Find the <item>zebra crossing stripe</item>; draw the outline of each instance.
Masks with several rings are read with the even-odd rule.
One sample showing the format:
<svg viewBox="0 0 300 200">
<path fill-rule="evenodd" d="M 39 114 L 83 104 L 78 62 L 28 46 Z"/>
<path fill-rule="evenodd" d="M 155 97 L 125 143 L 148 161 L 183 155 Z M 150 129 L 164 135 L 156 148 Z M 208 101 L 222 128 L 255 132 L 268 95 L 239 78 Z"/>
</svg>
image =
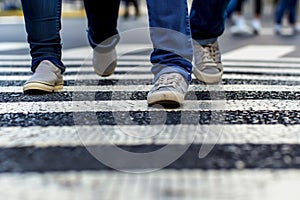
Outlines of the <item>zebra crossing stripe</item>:
<svg viewBox="0 0 300 200">
<path fill-rule="evenodd" d="M 263 59 L 271 60 L 275 60 L 294 51 L 295 50 L 295 46 L 291 45 L 248 45 L 226 53 L 223 53 L 222 57 L 225 59 L 234 59 L 241 60 L 239 59 L 246 60 L 265 60 Z"/>
<path fill-rule="evenodd" d="M 24 127 L 2 127 L 0 130 L 0 148 L 10 148 L 31 146 L 38 147 L 63 146 L 80 146 L 85 145 L 89 146 L 96 145 L 151 145 L 184 144 L 188 143 L 192 140 L 193 144 L 214 143 L 223 145 L 228 144 L 300 144 L 300 125 L 285 126 L 280 124 L 272 125 L 252 125 L 247 124 L 241 125 L 236 124 L 234 125 L 199 125 L 196 132 L 192 132 L 189 130 L 195 130 L 195 125 L 188 125 L 184 124 L 174 125 L 168 125 L 163 124 L 159 125 L 147 125 L 149 126 L 125 125 L 109 126 L 105 125 L 77 126 L 54 126 L 42 127 L 38 126 Z M 182 131 L 184 131 L 185 135 L 181 135 Z M 180 129 L 181 133 L 175 132 Z M 206 136 L 209 132 L 210 136 Z M 103 134 L 108 133 L 108 129 L 110 134 Z"/>
<path fill-rule="evenodd" d="M 11 60 L 18 61 L 30 61 L 31 59 L 30 55 L 29 54 L 23 55 L 12 55 L 8 54 L 10 55 L 0 55 L 0 60 L 3 61 L 7 61 Z M 126 54 L 124 55 L 118 55 L 118 60 L 124 60 L 141 61 L 148 61 L 150 57 L 150 55 L 130 55 Z M 71 54 L 66 56 L 64 53 L 66 51 L 63 51 L 63 55 L 62 59 L 63 61 L 68 60 L 81 60 L 77 62 L 82 62 L 85 60 L 92 60 L 92 56 L 87 54 L 86 56 L 82 56 L 86 54 L 84 54 L 79 56 L 74 56 L 74 54 Z M 23 46 L 25 45 L 21 45 L 19 46 Z M 1 45 L 0 47 L 1 49 Z"/>
<path fill-rule="evenodd" d="M 117 67 L 115 71 L 118 72 L 149 72 L 150 74 L 150 67 L 137 66 L 135 67 Z M 7 72 L 16 73 L 26 73 L 31 72 L 29 67 L 0 67 L 0 74 L 3 73 L 9 73 Z M 71 67 L 69 68 L 67 67 L 65 72 L 67 73 L 74 72 L 79 72 L 77 73 L 84 72 L 94 72 L 94 70 L 92 66 L 84 66 L 82 67 Z"/>
<path fill-rule="evenodd" d="M 71 75 L 65 75 L 64 78 L 65 81 L 73 80 L 77 80 L 83 84 L 85 79 L 86 80 L 121 80 L 119 81 L 126 80 L 137 80 L 146 79 L 153 80 L 153 75 L 151 74 L 132 74 L 128 73 L 130 74 L 113 74 L 112 76 L 108 77 L 101 77 L 95 74 Z M 299 81 L 299 77 L 295 76 L 289 76 L 269 75 L 270 76 L 264 75 L 266 76 L 259 75 L 237 74 L 224 74 L 222 79 L 227 79 L 232 80 L 236 79 L 243 80 L 266 80 L 287 81 Z M 31 76 L 32 75 L 25 75 L 21 76 L 13 75 L 0 75 L 0 81 L 24 81 L 28 80 Z M 194 75 L 192 75 L 192 78 L 195 79 Z"/>
<path fill-rule="evenodd" d="M 165 110 L 169 110 L 162 108 L 148 107 L 146 100 L 123 100 L 121 101 L 113 100 L 111 101 L 64 101 L 42 102 L 14 102 L 0 103 L 0 114 L 11 113 L 46 113 L 77 112 L 97 112 L 122 111 L 126 112 L 133 111 L 146 111 Z M 288 110 L 299 111 L 300 105 L 300 100 L 198 100 L 196 101 L 186 100 L 183 106 L 175 110 L 178 111 L 235 111 L 242 110 L 263 111 L 281 111 Z"/>
<path fill-rule="evenodd" d="M 273 59 L 273 62 L 255 61 L 256 62 L 236 61 L 226 61 L 222 62 L 225 68 L 230 67 L 247 67 L 252 69 L 263 68 L 270 69 L 271 67 L 271 71 L 274 68 L 280 68 L 284 69 L 289 68 L 293 68 L 297 69 L 300 67 L 300 63 L 299 62 L 295 63 L 280 62 L 276 60 L 274 61 Z"/>
<path fill-rule="evenodd" d="M 240 61 L 224 61 L 222 62 L 226 71 L 226 68 L 231 67 L 247 67 L 251 69 L 258 68 L 263 68 L 267 69 L 272 68 L 276 68 L 289 69 L 294 68 L 296 69 L 300 68 L 300 59 L 299 62 L 293 62 L 289 63 L 285 62 L 281 62 L 274 60 L 271 62 L 267 62 L 258 60 L 254 62 Z M 6 60 L 1 60 L 0 58 L 0 65 L 9 66 L 7 67 L 1 67 L 1 69 L 5 69 L 6 68 L 11 69 L 15 67 L 23 70 L 25 70 L 19 66 L 29 66 L 25 68 L 28 70 L 31 63 L 31 61 L 22 60 L 18 60 L 12 61 L 10 59 Z M 119 67 L 128 66 L 151 66 L 151 65 L 150 61 L 145 59 L 138 60 L 122 59 L 123 60 L 118 60 L 118 65 Z M 67 69 L 73 68 L 74 66 L 91 65 L 92 65 L 92 61 L 90 60 L 65 60 L 64 63 L 67 67 Z"/>
<path fill-rule="evenodd" d="M 90 200 L 95 199 L 95 196 L 101 196 L 101 200 L 108 200 L 112 198 L 116 200 L 127 199 L 143 199 L 147 200 L 168 199 L 200 199 L 213 200 L 217 199 L 221 196 L 225 199 L 236 199 L 237 195 L 243 196 L 247 195 L 247 199 L 259 199 L 262 197 L 266 200 L 281 200 L 285 198 L 291 200 L 297 200 L 300 194 L 299 188 L 300 180 L 299 171 L 294 169 L 284 169 L 273 170 L 269 169 L 251 170 L 203 170 L 199 169 L 187 170 L 176 170 L 162 170 L 150 173 L 132 174 L 106 170 L 102 171 L 80 171 L 33 173 L 6 173 L 0 174 L 0 191 L 3 198 L 13 200 L 21 199 L 26 200 L 33 199 L 54 200 L 52 199 L 77 200 L 83 199 Z M 217 192 L 213 188 L 218 187 Z"/>
<path fill-rule="evenodd" d="M 275 74 L 284 74 L 299 75 L 300 73 L 300 66 L 299 69 L 281 68 L 269 69 L 271 68 L 259 68 L 239 67 L 225 67 L 224 70 L 225 73 L 250 73 L 248 74 L 254 73 Z M 150 74 L 150 66 L 145 67 L 143 66 L 137 66 L 133 67 L 117 67 L 115 71 L 116 72 L 125 72 L 123 73 L 129 72 L 127 73 L 134 72 L 149 72 Z M 0 67 L 0 74 L 7 73 L 31 73 L 30 68 L 26 67 Z M 83 67 L 74 67 L 68 68 L 66 69 L 66 73 L 79 73 L 79 74 L 83 72 L 94 72 L 94 70 L 92 66 L 85 66 Z"/>
<path fill-rule="evenodd" d="M 245 91 L 255 91 L 278 92 L 296 92 L 300 91 L 300 86 L 272 85 L 240 85 L 190 85 L 189 91 L 214 91 L 227 92 L 232 91 L 230 92 Z M 133 91 L 137 92 L 138 91 L 149 91 L 152 86 L 150 85 L 113 85 L 109 86 L 103 85 L 99 85 L 97 86 L 64 86 L 61 92 L 97 92 L 102 91 L 102 92 L 106 91 L 110 92 L 119 91 L 129 92 Z M 0 93 L 23 93 L 23 87 L 17 86 L 9 86 L 7 87 L 0 87 Z"/>
<path fill-rule="evenodd" d="M 9 66 L 29 66 L 31 65 L 31 61 L 9 61 L 11 60 L 6 61 L 0 60 L 0 65 Z M 120 66 L 122 65 L 129 66 L 133 65 L 142 66 L 146 66 L 151 65 L 150 61 L 118 61 L 118 65 Z M 71 65 L 80 65 L 78 66 L 85 65 L 91 65 L 92 63 L 92 61 L 90 60 L 83 61 L 73 60 L 68 60 L 64 61 L 64 63 L 66 66 Z"/>
</svg>

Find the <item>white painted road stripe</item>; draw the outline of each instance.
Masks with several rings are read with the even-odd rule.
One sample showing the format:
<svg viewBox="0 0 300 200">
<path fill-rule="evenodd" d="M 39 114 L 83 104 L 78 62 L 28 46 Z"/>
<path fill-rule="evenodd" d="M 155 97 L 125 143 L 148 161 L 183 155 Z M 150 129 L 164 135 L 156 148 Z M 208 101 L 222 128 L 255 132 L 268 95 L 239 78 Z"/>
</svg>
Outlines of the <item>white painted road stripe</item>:
<svg viewBox="0 0 300 200">
<path fill-rule="evenodd" d="M 272 62 L 264 62 L 258 61 L 254 62 L 242 61 L 238 62 L 234 61 L 224 61 L 223 63 L 225 71 L 227 69 L 225 68 L 231 67 L 240 68 L 244 67 L 246 68 L 253 69 L 262 68 L 272 70 L 275 68 L 283 69 L 287 69 L 291 68 L 298 69 L 300 68 L 300 63 L 291 63 L 283 62 L 285 63 L 279 62 L 277 62 L 273 60 Z"/>
<path fill-rule="evenodd" d="M 25 49 L 29 47 L 30 46 L 26 43 L 18 42 L 0 42 L 0 51 L 8 51 L 12 50 Z"/>
<path fill-rule="evenodd" d="M 0 67 L 0 74 L 3 73 L 25 73 L 30 73 L 31 71 L 29 67 Z M 139 66 L 136 66 L 132 67 L 122 67 L 116 68 L 115 72 L 149 72 L 150 74 L 150 67 Z M 94 68 L 91 66 L 84 66 L 82 67 L 71 67 L 69 68 L 67 67 L 65 72 L 69 72 L 68 73 L 72 72 L 72 73 L 76 72 L 80 73 L 81 72 L 94 72 Z M 300 73 L 300 70 L 299 71 Z"/>
<path fill-rule="evenodd" d="M 222 62 L 226 70 L 227 67 L 244 67 L 255 68 L 257 67 L 269 69 L 267 68 L 293 68 L 297 69 L 300 68 L 300 60 L 296 62 L 285 60 L 281 59 L 267 61 L 265 60 L 259 61 L 261 60 L 252 61 L 242 60 L 226 60 Z M 11 57 L 6 58 L 6 56 L 0 55 L 0 65 L 6 65 L 10 67 L 8 68 L 18 68 L 22 69 L 23 68 L 19 66 L 29 66 L 25 68 L 29 69 L 31 62 L 30 60 L 23 59 L 22 56 L 16 56 L 22 58 L 19 60 L 14 59 L 16 58 L 9 58 Z M 118 66 L 135 65 L 147 66 L 151 66 L 149 59 L 143 59 L 145 58 L 138 59 L 138 55 L 136 59 L 135 60 L 133 55 L 132 57 L 128 56 L 128 60 L 127 57 L 118 60 Z M 67 68 L 68 69 L 73 68 L 72 65 L 77 65 L 77 66 L 86 65 L 92 65 L 92 61 L 90 60 L 75 60 L 79 58 L 74 58 L 74 60 L 65 60 L 63 61 Z M 2 60 L 1 57 L 5 57 Z M 6 67 L 2 67 L 0 68 L 4 68 Z"/>
<path fill-rule="evenodd" d="M 64 78 L 65 81 L 74 80 L 82 81 L 83 80 L 105 80 L 103 79 L 109 80 L 113 79 L 118 80 L 134 80 L 147 79 L 151 80 L 153 79 L 153 75 L 149 73 L 150 74 L 132 74 L 128 73 L 130 74 L 113 74 L 112 76 L 106 77 L 101 77 L 95 74 L 73 75 L 65 75 Z M 267 76 L 255 75 L 233 74 L 224 74 L 222 79 L 228 79 L 232 80 L 236 79 L 247 80 L 267 80 L 288 81 L 300 81 L 300 78 L 296 76 L 281 76 L 273 75 Z M 32 75 L 19 75 L 21 76 L 13 75 L 0 75 L 0 81 L 24 81 L 28 80 L 31 76 Z M 193 79 L 195 79 L 196 78 L 192 75 Z"/>
<path fill-rule="evenodd" d="M 168 109 L 148 107 L 146 100 L 125 100 L 119 101 L 115 100 L 109 101 L 94 101 L 64 101 L 42 102 L 22 102 L 0 103 L 0 114 L 13 113 L 22 113 L 26 114 L 31 113 L 46 113 L 69 112 L 91 112 L 128 111 L 145 111 L 162 110 L 164 111 Z M 293 110 L 300 111 L 300 100 L 201 100 L 195 101 L 197 100 L 185 100 L 184 105 L 177 109 L 175 111 L 237 111 L 242 110 L 265 111 L 278 111 Z M 170 108 L 170 110 L 174 111 L 175 110 Z"/>
<path fill-rule="evenodd" d="M 31 65 L 31 61 L 16 61 L 6 60 L 8 61 L 1 60 L 0 63 L 0 65 L 17 66 L 29 66 Z M 120 60 L 122 61 L 118 61 L 118 65 L 137 65 L 146 66 L 151 65 L 150 61 L 124 61 Z M 92 61 L 90 60 L 83 61 L 73 60 L 67 60 L 63 62 L 66 66 L 71 65 L 91 65 L 92 63 Z"/>
<path fill-rule="evenodd" d="M 300 125 L 285 126 L 283 125 L 224 125 L 196 125 L 165 125 L 163 121 L 161 125 L 138 126 L 134 125 L 100 126 L 57 126 L 41 127 L 37 126 L 27 127 L 2 127 L 0 130 L 0 148 L 24 147 L 29 146 L 39 147 L 62 146 L 104 145 L 156 145 L 176 144 L 186 144 L 193 140 L 193 144 L 201 144 L 205 143 L 210 144 L 214 143 L 221 144 L 300 144 Z"/>
<path fill-rule="evenodd" d="M 247 45 L 247 46 L 222 54 L 222 58 L 224 59 L 249 60 L 256 60 L 254 61 L 267 59 L 270 60 L 274 60 L 278 58 L 288 54 L 294 51 L 295 50 L 295 46 L 287 45 Z"/>
<path fill-rule="evenodd" d="M 264 67 L 281 67 L 285 68 L 286 67 L 299 68 L 300 66 L 300 58 L 290 57 L 279 57 L 281 58 L 274 59 L 270 59 L 266 58 L 262 60 L 256 59 L 257 60 L 234 59 L 230 59 L 222 58 L 222 62 L 224 66 L 241 66 Z M 30 65 L 30 56 L 28 55 L 0 55 L 0 62 L 14 66 Z M 125 55 L 118 57 L 119 62 L 120 61 L 131 61 L 131 63 L 143 61 L 149 63 L 150 63 L 150 59 L 149 55 Z M 74 57 L 68 56 L 70 57 L 63 58 L 63 61 L 66 65 L 71 64 L 76 65 L 80 65 L 84 64 L 91 63 L 92 58 L 83 58 L 72 56 Z"/>
<path fill-rule="evenodd" d="M 30 61 L 31 59 L 30 55 L 29 54 L 19 55 L 13 54 L 10 54 L 6 55 L 0 55 L 0 60 L 9 60 L 20 61 L 25 60 Z M 119 55 L 118 58 L 117 56 L 118 60 L 128 60 L 145 61 L 149 61 L 150 57 L 150 55 L 130 55 L 124 54 L 126 55 Z M 63 55 L 62 59 L 65 60 L 75 59 L 76 60 L 81 60 L 82 63 L 84 59 L 85 60 L 92 60 L 92 56 L 89 56 L 84 54 L 78 55 L 79 53 L 74 54 L 70 53 L 69 55 L 65 55 L 65 52 L 69 50 L 63 50 Z M 23 45 L 24 47 L 24 43 L 22 43 Z M 72 50 L 71 48 L 70 51 Z M 21 44 L 20 45 L 21 47 Z"/>
<path fill-rule="evenodd" d="M 299 170 L 293 169 L 255 169 L 251 170 L 161 170 L 150 173 L 141 173 L 135 174 L 125 173 L 121 173 L 117 171 L 81 171 L 34 173 L 4 173 L 0 174 L 0 191 L 2 199 L 17 200 L 37 200 L 41 199 L 46 200 L 60 199 L 67 200 L 93 200 L 97 199 L 106 200 L 122 200 L 126 199 L 135 200 L 141 199 L 146 200 L 156 200 L 160 199 L 177 200 L 181 199 L 192 200 L 200 199 L 211 200 L 221 199 L 226 200 L 242 200 L 256 200 L 260 199 L 269 200 L 298 200 L 300 195 L 299 184 L 300 186 L 300 175 Z M 237 161 L 237 166 L 242 166 L 243 163 Z"/>
<path fill-rule="evenodd" d="M 299 68 L 295 69 L 285 68 L 276 68 L 256 67 L 246 67 L 242 66 L 236 67 L 225 67 L 224 69 L 225 73 L 227 72 L 242 73 L 240 72 L 253 73 L 276 74 L 283 74 L 281 73 L 299 75 L 300 73 L 300 66 L 299 64 Z M 130 72 L 146 72 L 150 73 L 150 69 L 151 69 L 148 65 L 147 67 L 141 66 L 137 66 L 133 67 L 117 67 L 115 71 L 118 72 L 125 72 L 123 73 Z M 31 72 L 29 67 L 0 67 L 0 74 L 3 73 L 12 73 L 17 72 L 22 73 L 27 72 L 25 73 Z M 66 68 L 66 72 L 73 72 L 71 73 L 79 72 L 77 73 L 84 72 L 94 72 L 94 70 L 92 66 L 85 66 L 81 67 L 74 67 Z"/>
<path fill-rule="evenodd" d="M 229 92 L 234 91 L 232 92 L 245 91 L 255 91 L 278 92 L 300 92 L 300 86 L 295 86 L 275 85 L 189 85 L 189 91 L 212 91 Z M 64 86 L 62 91 L 71 92 L 102 92 L 107 91 L 111 92 L 116 91 L 126 91 L 130 92 L 135 91 L 149 91 L 153 85 L 113 85 L 109 86 L 103 85 L 98 86 Z M 23 87 L 19 86 L 9 86 L 7 87 L 0 87 L 0 93 L 19 93 L 23 92 Z"/>
<path fill-rule="evenodd" d="M 0 24 L 2 25 L 17 24 L 24 24 L 24 17 L 20 16 L 1 16 L 0 19 Z M 24 33 L 25 35 L 25 30 Z"/>
</svg>

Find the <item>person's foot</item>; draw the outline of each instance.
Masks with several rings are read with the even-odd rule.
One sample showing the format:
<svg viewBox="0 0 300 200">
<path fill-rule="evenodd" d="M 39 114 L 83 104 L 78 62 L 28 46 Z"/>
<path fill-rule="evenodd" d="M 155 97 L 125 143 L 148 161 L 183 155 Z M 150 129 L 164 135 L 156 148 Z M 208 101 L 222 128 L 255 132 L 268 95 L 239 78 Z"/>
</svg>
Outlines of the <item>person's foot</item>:
<svg viewBox="0 0 300 200">
<path fill-rule="evenodd" d="M 293 30 L 293 34 L 296 35 L 300 33 L 300 25 L 299 24 L 296 24 L 292 25 Z"/>
<path fill-rule="evenodd" d="M 250 35 L 252 33 L 251 29 L 247 24 L 244 18 L 245 17 L 240 16 L 238 17 L 237 17 L 235 25 L 230 28 L 230 30 L 231 34 L 236 35 Z"/>
<path fill-rule="evenodd" d="M 24 93 L 48 93 L 58 91 L 62 89 L 64 84 L 62 75 L 61 71 L 62 70 L 57 67 L 51 62 L 47 60 L 43 60 L 38 66 L 35 71 L 33 75 L 29 80 L 24 83 L 23 89 Z"/>
<path fill-rule="evenodd" d="M 180 106 L 184 101 L 184 97 L 187 92 L 188 88 L 188 82 L 181 74 L 177 73 L 169 73 L 167 74 L 162 74 L 157 80 L 154 84 L 154 85 L 148 94 L 147 99 L 147 103 L 150 105 L 159 104 L 166 107 Z"/>
<path fill-rule="evenodd" d="M 261 27 L 261 23 L 259 19 L 257 18 L 256 18 L 252 20 L 252 24 L 253 32 L 256 36 L 257 35 L 260 33 Z"/>
<path fill-rule="evenodd" d="M 221 61 L 221 54 L 219 49 L 218 42 L 217 41 L 212 44 L 205 45 L 195 44 L 194 47 L 194 53 L 195 61 L 193 69 L 193 73 L 196 77 L 197 79 L 206 83 L 217 83 L 221 80 L 223 73 L 223 67 Z"/>
<path fill-rule="evenodd" d="M 117 56 L 115 48 L 110 51 L 106 52 L 98 52 L 98 51 L 94 49 L 93 52 L 93 63 L 94 71 L 99 75 L 103 77 L 105 77 L 109 76 L 113 74 L 117 64 Z"/>
<path fill-rule="evenodd" d="M 281 25 L 277 24 L 274 26 L 274 31 L 276 35 L 281 35 Z"/>
<path fill-rule="evenodd" d="M 129 15 L 129 11 L 125 11 L 124 16 L 123 15 L 124 19 L 128 19 Z"/>
</svg>

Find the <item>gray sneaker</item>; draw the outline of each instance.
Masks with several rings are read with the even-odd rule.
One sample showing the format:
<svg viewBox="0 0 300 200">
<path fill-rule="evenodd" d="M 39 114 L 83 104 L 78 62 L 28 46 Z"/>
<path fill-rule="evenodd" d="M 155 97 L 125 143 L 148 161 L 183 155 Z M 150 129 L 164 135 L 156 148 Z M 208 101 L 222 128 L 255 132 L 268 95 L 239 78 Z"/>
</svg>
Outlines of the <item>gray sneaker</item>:
<svg viewBox="0 0 300 200">
<path fill-rule="evenodd" d="M 48 60 L 45 60 L 40 63 L 36 69 L 34 74 L 33 75 L 29 80 L 24 83 L 23 89 L 24 93 L 38 93 L 53 92 L 61 90 L 63 87 L 64 82 L 63 81 L 61 70 Z"/>
<path fill-rule="evenodd" d="M 93 63 L 94 71 L 99 75 L 103 77 L 105 77 L 109 76 L 113 74 L 117 64 L 117 56 L 115 48 L 108 52 L 99 52 L 95 50 L 93 50 Z"/>
<path fill-rule="evenodd" d="M 164 74 L 159 77 L 155 83 L 153 87 L 148 94 L 147 99 L 147 103 L 150 105 L 159 104 L 165 106 L 178 106 L 183 103 L 185 94 L 187 93 L 188 87 L 188 83 L 182 75 L 178 73 L 167 73 L 169 74 Z"/>
<path fill-rule="evenodd" d="M 193 72 L 197 79 L 206 83 L 217 83 L 221 80 L 223 73 L 223 67 L 221 61 L 221 54 L 219 48 L 217 40 L 215 43 L 206 45 L 204 46 L 197 44 L 194 45 L 195 65 L 193 68 Z"/>
</svg>

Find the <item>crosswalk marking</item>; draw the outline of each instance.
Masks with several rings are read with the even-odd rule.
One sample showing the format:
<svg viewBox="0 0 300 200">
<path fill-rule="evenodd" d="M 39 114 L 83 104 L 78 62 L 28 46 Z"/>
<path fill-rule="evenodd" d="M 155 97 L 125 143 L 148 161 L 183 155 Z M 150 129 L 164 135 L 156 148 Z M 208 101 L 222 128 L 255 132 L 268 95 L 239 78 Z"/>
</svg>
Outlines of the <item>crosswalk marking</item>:
<svg viewBox="0 0 300 200">
<path fill-rule="evenodd" d="M 240 62 L 236 61 L 226 61 L 222 62 L 225 68 L 224 69 L 225 71 L 227 67 L 241 67 L 239 68 L 245 67 L 253 69 L 265 68 L 270 70 L 270 71 L 275 68 L 282 69 L 290 69 L 292 68 L 297 69 L 300 67 L 298 61 L 295 61 L 295 62 L 291 60 L 291 62 L 286 61 L 282 61 L 282 59 L 277 59 L 279 60 L 267 61 L 269 62 L 263 61 L 244 61 Z"/>
<path fill-rule="evenodd" d="M 91 59 L 92 57 L 92 51 L 91 47 L 87 46 L 88 47 L 82 47 L 70 49 L 67 49 L 63 51 L 63 59 L 77 58 L 86 59 Z M 121 44 L 116 46 L 116 50 L 119 57 L 123 57 L 124 54 L 126 54 L 139 51 L 149 51 L 152 49 L 152 45 L 148 44 L 140 44 L 136 43 L 138 44 Z"/>
<path fill-rule="evenodd" d="M 73 80 L 77 80 L 79 84 L 80 83 L 83 84 L 85 83 L 82 81 L 89 80 L 138 80 L 145 79 L 152 80 L 154 75 L 150 74 L 134 74 L 128 73 L 130 74 L 113 74 L 112 76 L 106 77 L 101 77 L 95 74 L 72 75 L 65 75 L 64 78 L 65 81 Z M 264 76 L 258 75 L 236 74 L 224 74 L 222 79 L 227 79 L 232 80 L 236 79 L 245 80 L 267 80 L 288 81 L 299 81 L 299 78 L 296 76 L 284 76 L 274 75 Z M 14 75 L 0 75 L 0 81 L 6 81 L 10 80 L 15 81 L 24 81 L 28 80 L 31 76 L 32 75 L 24 75 L 20 76 Z M 193 76 L 192 77 L 193 79 L 197 79 Z"/>
<path fill-rule="evenodd" d="M 237 197 L 246 197 L 242 199 L 258 199 L 263 198 L 269 200 L 281 200 L 285 198 L 291 200 L 298 200 L 300 193 L 298 188 L 300 176 L 298 170 L 293 169 L 287 170 L 277 169 L 279 170 L 260 170 L 256 169 L 250 170 L 162 170 L 150 173 L 136 174 L 132 174 L 109 171 L 86 171 L 78 172 L 74 171 L 66 172 L 28 173 L 23 174 L 13 173 L 4 173 L 0 175 L 0 191 L 3 198 L 8 199 L 12 199 L 35 200 L 41 197 L 45 200 L 59 199 L 70 200 L 92 199 L 96 196 L 100 196 L 102 200 L 117 199 L 143 199 L 147 200 L 168 199 L 199 199 L 212 200 L 219 199 L 220 195 L 224 199 L 236 199 Z M 19 186 L 23 186 L 12 189 L 11 186 Z M 211 189 L 217 187 L 219 189 Z M 236 165 L 243 165 L 238 163 Z"/>
<path fill-rule="evenodd" d="M 221 56 L 225 59 L 246 60 L 262 60 L 266 59 L 270 60 L 274 60 L 285 55 L 294 51 L 295 47 L 294 46 L 282 45 L 250 45 L 237 49 L 227 53 L 225 53 Z"/>
<path fill-rule="evenodd" d="M 24 24 L 24 17 L 20 16 L 1 16 L 0 20 L 0 24 L 2 25 L 17 24 Z"/>
<path fill-rule="evenodd" d="M 15 50 L 28 48 L 28 44 L 27 43 L 19 42 L 0 42 L 0 51 L 4 51 Z"/>
<path fill-rule="evenodd" d="M 278 92 L 296 92 L 300 91 L 300 86 L 296 85 L 297 86 L 275 85 L 240 85 L 192 85 L 189 87 L 189 91 L 215 91 L 226 92 L 233 91 L 231 92 L 243 91 L 247 91 L 251 92 L 255 91 Z M 61 92 L 102 92 L 106 91 L 111 92 L 124 91 L 133 92 L 144 91 L 149 91 L 152 86 L 150 85 L 113 85 L 109 86 L 101 85 L 96 86 L 64 86 Z M 7 87 L 0 87 L 0 93 L 19 93 L 23 92 L 23 87 L 19 86 L 9 86 Z"/>
<path fill-rule="evenodd" d="M 0 103 L 0 114 L 11 113 L 41 113 L 74 112 L 97 112 L 120 111 L 145 111 L 166 110 L 163 108 L 148 107 L 146 100 L 124 100 L 120 101 L 116 100 L 108 101 L 95 101 L 91 100 L 87 101 L 76 101 L 76 98 L 84 98 L 82 97 L 75 97 L 73 102 L 68 101 L 40 102 L 20 102 L 4 103 Z M 184 105 L 175 111 L 233 111 L 240 110 L 271 111 L 269 110 L 276 111 L 291 110 L 296 111 L 300 109 L 300 100 L 225 100 L 195 100 L 193 101 L 189 100 L 185 101 Z"/>
<path fill-rule="evenodd" d="M 194 130 L 193 125 L 188 125 L 182 124 L 180 125 L 150 125 L 146 126 L 140 125 L 129 125 L 107 126 L 103 125 L 79 126 L 56 126 L 42 127 L 38 126 L 22 127 L 4 127 L 0 129 L 0 148 L 20 147 L 33 146 L 38 147 L 61 146 L 100 145 L 154 145 L 156 144 L 165 145 L 170 143 L 175 144 L 182 144 L 189 143 L 192 139 L 194 144 L 212 143 L 221 144 L 245 144 L 249 143 L 254 144 L 300 144 L 300 125 L 287 126 L 278 124 L 274 125 L 265 125 L 267 126 L 243 124 L 242 126 L 237 124 L 233 125 L 199 125 L 196 133 L 188 130 Z M 185 131 L 185 136 L 173 131 L 175 130 Z M 218 137 L 218 141 L 215 141 L 214 137 Z M 109 130 L 109 135 L 105 133 Z M 207 135 L 207 133 L 215 135 Z M 159 133 L 154 135 L 152 133 Z"/>
<path fill-rule="evenodd" d="M 17 66 L 30 66 L 31 62 L 29 61 L 6 61 L 2 60 L 1 62 L 0 60 L 0 65 Z M 128 66 L 133 65 L 150 65 L 150 62 L 148 61 L 120 61 L 119 60 L 118 65 L 126 65 Z M 68 66 L 69 65 L 80 65 L 78 66 L 85 65 L 91 65 L 92 63 L 92 61 L 91 60 L 83 61 L 70 60 L 66 60 L 65 62 L 64 60 L 64 64 Z"/>
<path fill-rule="evenodd" d="M 299 64 L 299 68 L 295 69 L 296 68 L 277 68 L 273 69 L 261 67 L 255 67 L 257 68 L 251 67 L 252 68 L 246 67 L 238 67 L 226 66 L 224 67 L 224 71 L 225 73 L 229 72 L 240 73 L 255 73 L 276 74 L 291 74 L 295 75 L 300 74 L 300 66 Z M 123 73 L 132 72 L 146 72 L 150 73 L 150 66 L 144 67 L 146 66 L 125 67 L 126 65 L 124 67 L 122 66 L 116 68 L 115 72 L 125 72 Z M 0 67 L 0 74 L 5 73 L 15 73 L 17 72 L 22 73 L 29 73 L 31 72 L 29 67 Z M 92 66 L 84 66 L 80 67 L 76 67 L 66 68 L 66 69 L 65 73 L 69 73 L 71 72 L 73 73 L 77 72 L 78 74 L 84 72 L 94 72 L 94 70 Z M 123 63 L 122 61 L 121 64 Z"/>
<path fill-rule="evenodd" d="M 270 56 L 254 58 L 254 54 L 236 57 L 238 54 L 253 51 L 261 46 L 249 46 L 224 55 L 224 85 L 205 85 L 195 80 L 194 76 L 185 102 L 179 109 L 148 107 L 146 100 L 147 93 L 152 86 L 153 76 L 150 72 L 151 63 L 147 52 L 142 55 L 121 54 L 134 46 L 123 46 L 119 52 L 119 66 L 111 77 L 101 78 L 93 72 L 90 47 L 67 50 L 64 54 L 64 61 L 68 68 L 64 77 L 66 84 L 61 93 L 33 96 L 23 94 L 22 84 L 31 76 L 30 68 L 30 57 L 26 55 L 0 55 L 0 99 L 0 162 L 4 163 L 0 168 L 0 196 L 5 199 L 46 199 L 92 199 L 96 196 L 106 199 L 133 199 L 132 194 L 140 199 L 200 199 L 235 199 L 238 193 L 242 199 L 251 191 L 250 199 L 297 199 L 292 195 L 300 195 L 298 188 L 300 177 L 297 170 L 291 170 L 287 168 L 298 168 L 300 161 L 297 151 L 300 143 L 300 127 L 299 123 L 300 103 L 299 97 L 300 85 L 293 85 L 300 82 L 300 59 L 283 56 L 295 50 L 295 46 L 285 46 L 275 54 L 273 49 Z M 114 144 L 130 150 L 140 149 L 152 151 L 169 144 L 176 147 L 188 144 L 193 138 L 193 146 L 179 159 L 166 168 L 152 174 L 134 175 L 106 171 L 106 167 L 86 151 L 85 144 L 89 147 L 110 147 Z M 200 161 L 198 157 L 201 146 L 215 144 L 213 153 Z M 96 121 L 85 121 L 85 114 L 94 116 Z M 208 100 L 211 94 L 220 94 L 219 99 Z M 133 92 L 137 92 L 139 100 L 130 98 Z M 156 119 L 158 114 L 162 123 L 151 121 Z M 23 185 L 12 190 L 7 187 Z M 145 50 L 145 46 L 137 45 L 140 50 Z M 210 190 L 217 185 L 218 192 Z M 27 173 L 20 174 L 10 173 L 15 171 Z M 120 160 L 128 166 L 132 163 Z M 283 187 L 288 193 L 281 193 Z M 260 167 L 266 170 L 253 170 Z M 285 170 L 272 170 L 278 167 Z M 84 122 L 78 124 L 78 118 Z M 280 81 L 283 85 L 275 85 Z M 175 129 L 182 130 L 178 134 Z M 241 179 L 246 183 L 241 185 Z M 271 46 L 262 49 L 268 50 Z M 247 80 L 245 85 L 242 80 Z M 198 170 L 187 170 L 194 168 Z"/>
</svg>

